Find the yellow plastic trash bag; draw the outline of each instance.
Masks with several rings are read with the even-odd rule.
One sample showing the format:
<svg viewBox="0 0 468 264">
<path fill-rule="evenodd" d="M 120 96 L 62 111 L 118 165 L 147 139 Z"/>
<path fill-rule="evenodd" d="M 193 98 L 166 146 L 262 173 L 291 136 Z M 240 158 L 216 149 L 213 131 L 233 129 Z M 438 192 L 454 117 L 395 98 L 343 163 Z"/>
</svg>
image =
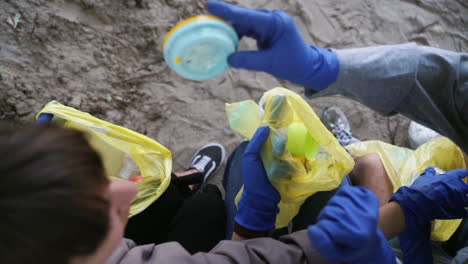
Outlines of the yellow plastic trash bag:
<svg viewBox="0 0 468 264">
<path fill-rule="evenodd" d="M 410 186 L 424 170 L 430 166 L 434 166 L 446 171 L 459 168 L 466 168 L 462 151 L 451 141 L 447 138 L 441 137 L 432 140 L 422 145 L 414 151 L 409 149 L 395 146 L 379 141 L 371 141 L 359 142 L 348 145 L 346 149 L 355 156 L 360 157 L 372 153 L 377 153 L 381 159 L 392 184 L 395 193 L 401 186 Z M 437 220 L 433 222 L 431 239 L 437 241 L 446 241 L 451 237 L 461 223 L 462 219 L 454 220 Z"/>
<path fill-rule="evenodd" d="M 276 229 L 286 226 L 298 212 L 305 199 L 317 192 L 335 189 L 339 186 L 345 175 L 350 172 L 354 165 L 354 161 L 351 157 L 321 122 L 312 109 L 300 96 L 289 90 L 282 88 L 274 88 L 263 95 L 259 106 L 254 102 L 249 100 L 231 104 L 226 104 L 226 111 L 230 126 L 235 131 L 250 140 L 257 128 L 266 125 L 270 127 L 270 134 L 261 151 L 262 160 L 269 179 L 281 194 L 280 211 L 276 221 Z M 291 136 L 291 128 L 305 127 L 304 131 L 294 131 L 301 133 L 307 131 L 308 135 L 303 135 L 305 139 L 313 141 L 310 146 L 319 150 L 305 150 L 303 155 L 292 155 L 288 149 L 288 131 Z M 242 189 L 236 198 L 236 204 L 240 196 Z"/>
<path fill-rule="evenodd" d="M 90 143 L 101 156 L 107 175 L 111 178 L 119 178 L 127 180 L 140 174 L 144 177 L 137 182 L 138 190 L 136 198 L 132 201 L 130 211 L 130 216 L 133 216 L 141 212 L 158 199 L 167 188 L 170 182 L 172 166 L 172 161 L 171 152 L 163 146 L 154 140 L 126 128 L 109 123 L 94 117 L 88 114 L 52 101 L 41 110 L 37 117 L 42 113 L 48 113 L 53 114 L 54 118 L 52 122 L 64 127 L 73 128 L 86 132 Z"/>
</svg>

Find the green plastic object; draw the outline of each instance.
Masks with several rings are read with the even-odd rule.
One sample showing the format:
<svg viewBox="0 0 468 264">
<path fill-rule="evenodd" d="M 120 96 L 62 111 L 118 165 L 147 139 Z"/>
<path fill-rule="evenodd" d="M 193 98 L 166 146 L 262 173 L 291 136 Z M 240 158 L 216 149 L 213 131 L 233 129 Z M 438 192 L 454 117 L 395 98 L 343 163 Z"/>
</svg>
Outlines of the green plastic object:
<svg viewBox="0 0 468 264">
<path fill-rule="evenodd" d="M 320 146 L 316 140 L 312 137 L 303 123 L 296 122 L 298 123 L 293 123 L 289 125 L 288 130 L 288 136 L 286 146 L 290 153 L 294 155 L 304 157 L 308 160 L 314 159 L 319 150 Z"/>
</svg>

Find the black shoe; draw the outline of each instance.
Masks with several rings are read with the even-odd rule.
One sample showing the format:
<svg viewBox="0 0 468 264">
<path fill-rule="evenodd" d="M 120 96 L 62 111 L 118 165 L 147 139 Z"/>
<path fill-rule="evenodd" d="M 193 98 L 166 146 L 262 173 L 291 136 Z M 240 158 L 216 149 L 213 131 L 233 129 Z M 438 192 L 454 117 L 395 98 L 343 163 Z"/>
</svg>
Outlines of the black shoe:
<svg viewBox="0 0 468 264">
<path fill-rule="evenodd" d="M 220 166 L 224 160 L 225 156 L 225 150 L 223 146 L 217 143 L 211 143 L 202 147 L 196 151 L 191 160 L 189 168 L 191 169 L 195 169 L 201 172 L 204 176 L 203 181 L 204 183 L 208 178 L 208 177 L 214 173 Z"/>
</svg>

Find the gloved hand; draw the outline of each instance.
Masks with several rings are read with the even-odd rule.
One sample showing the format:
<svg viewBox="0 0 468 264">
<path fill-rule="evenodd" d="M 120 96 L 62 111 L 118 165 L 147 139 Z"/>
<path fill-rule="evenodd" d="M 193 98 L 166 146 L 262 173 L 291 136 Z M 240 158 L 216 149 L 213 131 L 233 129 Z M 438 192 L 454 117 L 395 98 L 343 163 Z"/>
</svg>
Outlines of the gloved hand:
<svg viewBox="0 0 468 264">
<path fill-rule="evenodd" d="M 264 71 L 276 77 L 290 81 L 316 91 L 324 89 L 336 80 L 339 70 L 339 62 L 337 57 L 332 51 L 312 46 L 307 45 L 302 38 L 296 27 L 292 18 L 284 12 L 276 10 L 272 11 L 261 9 L 248 9 L 229 4 L 216 1 L 210 1 L 207 5 L 208 11 L 212 14 L 220 17 L 230 22 L 236 30 L 240 38 L 246 36 L 256 39 L 259 51 L 243 51 L 237 52 L 231 55 L 228 60 L 229 64 L 233 67 L 257 71 Z"/>
<path fill-rule="evenodd" d="M 276 217 L 279 211 L 278 206 L 280 199 L 280 194 L 270 182 L 267 176 L 260 157 L 260 149 L 268 137 L 270 128 L 265 126 L 258 128 L 248 145 L 243 155 L 242 162 L 242 166 L 244 181 L 244 187 L 243 192 L 238 204 L 238 210 L 234 220 L 240 225 L 251 230 L 258 231 L 267 231 L 273 229 L 275 225 Z"/>
<path fill-rule="evenodd" d="M 462 179 L 468 176 L 468 170 L 462 169 L 456 169 L 437 175 L 434 168 L 430 167 L 425 170 L 410 187 L 402 187 L 391 197 L 391 201 L 397 201 L 405 212 L 407 211 L 413 213 L 417 218 L 410 222 L 420 225 L 436 219 L 451 219 L 462 218 L 467 215 L 466 208 L 468 205 L 468 183 L 463 182 Z"/>
<path fill-rule="evenodd" d="M 395 257 L 384 235 L 378 228 L 379 206 L 379 202 L 376 196 L 368 189 L 361 187 L 345 186 L 339 190 L 323 209 L 318 218 L 317 224 L 308 227 L 308 232 L 309 238 L 316 250 L 325 258 L 333 262 L 360 263 L 396 263 Z"/>
<path fill-rule="evenodd" d="M 467 215 L 466 208 L 468 205 L 468 184 L 461 180 L 468 176 L 468 170 L 462 169 L 451 170 L 443 174 L 437 175 L 434 168 L 428 167 L 425 171 L 410 187 L 402 187 L 392 196 L 390 201 L 394 201 L 400 204 L 405 215 L 406 227 L 405 231 L 399 235 L 400 242 L 404 257 L 403 262 L 408 261 L 412 263 L 432 263 L 432 256 L 429 239 L 430 239 L 430 221 L 437 219 L 451 219 L 462 218 Z"/>
</svg>

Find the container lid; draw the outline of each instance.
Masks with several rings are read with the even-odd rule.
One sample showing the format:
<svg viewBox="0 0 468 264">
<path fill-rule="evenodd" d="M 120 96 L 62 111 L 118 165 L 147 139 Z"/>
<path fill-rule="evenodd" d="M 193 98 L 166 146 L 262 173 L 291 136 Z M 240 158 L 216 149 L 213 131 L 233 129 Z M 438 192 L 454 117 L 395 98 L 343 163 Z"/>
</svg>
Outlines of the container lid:
<svg viewBox="0 0 468 264">
<path fill-rule="evenodd" d="M 223 73 L 228 69 L 227 57 L 231 54 L 236 51 L 239 42 L 237 34 L 230 24 L 220 18 L 209 15 L 191 17 L 183 21 L 178 24 L 166 35 L 163 46 L 165 61 L 173 70 L 186 79 L 195 80 L 205 80 L 214 78 Z"/>
</svg>

